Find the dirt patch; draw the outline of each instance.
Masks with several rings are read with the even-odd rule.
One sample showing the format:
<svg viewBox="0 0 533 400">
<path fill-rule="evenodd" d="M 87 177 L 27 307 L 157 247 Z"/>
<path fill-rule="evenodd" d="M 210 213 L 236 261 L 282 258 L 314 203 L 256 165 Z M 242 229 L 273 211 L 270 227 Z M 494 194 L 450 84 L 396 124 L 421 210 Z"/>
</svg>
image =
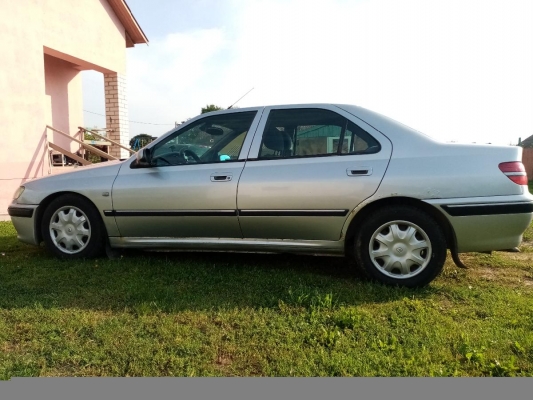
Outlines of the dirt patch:
<svg viewBox="0 0 533 400">
<path fill-rule="evenodd" d="M 474 273 L 480 277 L 487 280 L 492 281 L 497 280 L 498 278 L 498 274 L 495 270 L 494 268 L 489 268 L 483 267 L 485 268 L 481 268 L 474 270 Z"/>
<path fill-rule="evenodd" d="M 515 253 L 505 253 L 505 257 L 512 260 L 519 261 L 527 261 L 531 262 L 532 267 L 533 265 L 533 252 L 519 252 Z"/>
<path fill-rule="evenodd" d="M 228 353 L 227 351 L 219 350 L 217 354 L 217 356 L 215 360 L 215 365 L 218 370 L 226 374 L 230 372 L 230 367 L 233 362 L 233 358 L 232 354 Z"/>
<path fill-rule="evenodd" d="M 523 252 L 527 252 L 532 253 L 533 251 L 533 240 L 523 240 L 519 247 L 519 249 Z"/>
<path fill-rule="evenodd" d="M 524 285 L 527 286 L 533 286 L 533 277 L 531 275 L 527 275 L 525 276 L 524 277 Z"/>
<path fill-rule="evenodd" d="M 229 365 L 232 363 L 232 359 L 230 356 L 219 354 L 217 357 L 216 364 L 219 365 L 224 366 Z"/>
<path fill-rule="evenodd" d="M 491 267 L 480 267 L 478 268 L 472 268 L 468 270 L 468 274 L 476 278 L 479 278 L 486 281 L 499 282 L 512 286 L 520 286 L 533 287 L 533 279 L 530 273 L 522 269 Z"/>
<path fill-rule="evenodd" d="M 7 353 L 11 353 L 16 352 L 20 349 L 20 345 L 18 344 L 13 343 L 9 342 L 4 342 L 4 343 L 0 348 L 2 352 Z"/>
</svg>

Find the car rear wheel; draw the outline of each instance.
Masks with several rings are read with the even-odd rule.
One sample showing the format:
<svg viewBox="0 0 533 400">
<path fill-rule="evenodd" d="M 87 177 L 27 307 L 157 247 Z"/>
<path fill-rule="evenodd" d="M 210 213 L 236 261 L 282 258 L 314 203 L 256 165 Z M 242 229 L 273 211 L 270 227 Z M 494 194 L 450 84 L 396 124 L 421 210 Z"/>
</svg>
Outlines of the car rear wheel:
<svg viewBox="0 0 533 400">
<path fill-rule="evenodd" d="M 66 194 L 53 200 L 44 211 L 41 228 L 42 232 L 42 236 L 47 247 L 51 251 L 58 257 L 66 259 L 89 258 L 97 256 L 101 254 L 104 248 L 104 242 L 103 225 L 99 213 L 92 203 L 81 197 L 70 194 Z"/>
<path fill-rule="evenodd" d="M 441 271 L 444 265 L 447 247 L 445 237 L 442 230 L 434 219 L 426 213 L 414 208 L 406 206 L 396 206 L 378 210 L 363 222 L 355 240 L 355 256 L 358 267 L 369 277 L 386 284 L 410 287 L 418 287 L 426 285 L 434 279 Z"/>
</svg>

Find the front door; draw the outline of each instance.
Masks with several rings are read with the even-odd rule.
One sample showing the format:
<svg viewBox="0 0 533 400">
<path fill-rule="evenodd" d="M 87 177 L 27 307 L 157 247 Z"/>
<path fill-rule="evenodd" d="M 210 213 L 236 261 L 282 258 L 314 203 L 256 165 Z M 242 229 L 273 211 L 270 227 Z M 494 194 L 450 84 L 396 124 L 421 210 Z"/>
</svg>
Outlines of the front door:
<svg viewBox="0 0 533 400">
<path fill-rule="evenodd" d="M 198 118 L 150 146 L 152 155 L 151 167 L 136 168 L 136 162 L 122 167 L 113 186 L 113 212 L 122 237 L 182 237 L 242 238 L 236 210 L 236 200 L 237 184 L 245 163 L 243 155 L 247 153 L 250 141 L 244 141 L 249 131 L 253 135 L 259 119 L 257 110 L 238 112 L 231 112 Z"/>
<path fill-rule="evenodd" d="M 376 191 L 386 170 L 392 151 L 390 141 L 376 130 L 337 107 L 325 105 L 320 107 L 300 106 L 267 107 L 251 147 L 249 157 L 239 182 L 238 193 L 239 218 L 244 238 L 315 240 L 340 240 L 341 232 L 350 212 L 361 202 Z"/>
</svg>

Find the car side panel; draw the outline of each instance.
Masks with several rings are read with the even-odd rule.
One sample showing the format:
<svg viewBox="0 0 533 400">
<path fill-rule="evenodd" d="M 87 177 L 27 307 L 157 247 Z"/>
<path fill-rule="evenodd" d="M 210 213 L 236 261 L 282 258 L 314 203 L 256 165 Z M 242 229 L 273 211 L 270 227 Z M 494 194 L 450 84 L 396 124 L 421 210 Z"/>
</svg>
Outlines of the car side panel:
<svg viewBox="0 0 533 400">
<path fill-rule="evenodd" d="M 245 238 L 312 240 L 340 240 L 342 228 L 349 214 L 359 203 L 373 194 L 378 188 L 387 168 L 392 151 L 392 146 L 389 140 L 371 127 L 334 106 L 321 106 L 352 120 L 378 140 L 381 145 L 381 151 L 375 154 L 359 155 L 336 155 L 312 157 L 262 160 L 257 159 L 263 131 L 271 108 L 266 108 L 254 139 L 238 188 L 238 197 L 239 221 Z M 367 169 L 371 172 L 367 175 L 349 176 L 348 171 Z M 296 108 L 294 105 L 286 108 Z"/>
</svg>

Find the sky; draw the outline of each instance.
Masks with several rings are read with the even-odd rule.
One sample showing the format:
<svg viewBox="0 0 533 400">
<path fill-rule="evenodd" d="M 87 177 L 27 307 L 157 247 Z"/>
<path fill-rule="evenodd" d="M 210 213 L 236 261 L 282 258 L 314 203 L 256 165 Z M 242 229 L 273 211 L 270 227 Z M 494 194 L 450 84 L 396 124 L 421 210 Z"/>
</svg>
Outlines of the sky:
<svg viewBox="0 0 533 400">
<path fill-rule="evenodd" d="M 204 105 L 213 104 L 227 108 L 252 88 L 251 92 L 237 103 L 237 107 L 308 103 L 335 103 L 354 104 L 383 114 L 442 141 L 488 143 L 510 145 L 533 134 L 533 0 L 252 0 L 126 0 L 133 13 L 149 40 L 149 44 L 127 49 L 128 104 L 131 136 L 141 133 L 159 136 L 181 122 L 198 115 Z M 91 71 L 82 73 L 84 96 L 85 126 L 103 126 L 105 110 L 102 74 Z"/>
</svg>

